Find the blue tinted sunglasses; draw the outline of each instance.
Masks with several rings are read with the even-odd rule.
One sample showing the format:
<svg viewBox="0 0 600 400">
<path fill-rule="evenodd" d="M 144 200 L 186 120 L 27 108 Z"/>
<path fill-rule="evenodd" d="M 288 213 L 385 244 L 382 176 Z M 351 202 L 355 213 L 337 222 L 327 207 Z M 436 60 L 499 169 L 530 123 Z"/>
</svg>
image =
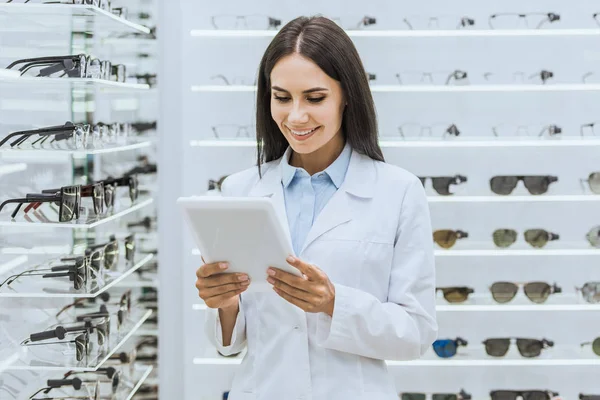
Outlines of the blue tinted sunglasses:
<svg viewBox="0 0 600 400">
<path fill-rule="evenodd" d="M 469 343 L 467 341 L 459 337 L 454 340 L 450 339 L 444 339 L 436 340 L 433 344 L 433 348 L 435 352 L 438 356 L 442 358 L 446 358 L 453 357 L 457 352 L 457 348 L 460 346 L 465 346 Z"/>
</svg>

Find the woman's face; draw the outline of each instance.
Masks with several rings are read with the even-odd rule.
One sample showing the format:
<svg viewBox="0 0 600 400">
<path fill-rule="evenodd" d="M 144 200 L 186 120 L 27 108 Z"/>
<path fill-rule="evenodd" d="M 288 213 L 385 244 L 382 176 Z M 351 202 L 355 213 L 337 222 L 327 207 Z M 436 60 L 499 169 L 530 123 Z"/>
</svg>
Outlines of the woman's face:
<svg viewBox="0 0 600 400">
<path fill-rule="evenodd" d="M 345 102 L 340 83 L 327 75 L 312 61 L 298 54 L 292 54 L 281 59 L 274 67 L 271 72 L 271 113 L 272 117 L 294 151 L 301 154 L 309 154 L 321 149 L 336 149 L 343 140 L 341 129 L 343 111 L 345 106 Z"/>
</svg>

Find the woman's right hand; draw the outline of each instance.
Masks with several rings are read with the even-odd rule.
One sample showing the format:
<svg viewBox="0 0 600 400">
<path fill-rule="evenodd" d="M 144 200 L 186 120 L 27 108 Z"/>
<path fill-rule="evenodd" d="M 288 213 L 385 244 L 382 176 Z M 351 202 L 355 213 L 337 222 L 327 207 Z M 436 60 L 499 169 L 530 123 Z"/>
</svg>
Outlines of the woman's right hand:
<svg viewBox="0 0 600 400">
<path fill-rule="evenodd" d="M 197 277 L 196 286 L 199 293 L 199 297 L 203 299 L 207 307 L 226 309 L 238 306 L 239 298 L 239 294 L 243 292 L 248 288 L 250 282 L 247 274 L 237 273 L 224 273 L 228 266 L 226 262 L 216 262 L 218 263 L 203 264 L 196 272 Z"/>
</svg>

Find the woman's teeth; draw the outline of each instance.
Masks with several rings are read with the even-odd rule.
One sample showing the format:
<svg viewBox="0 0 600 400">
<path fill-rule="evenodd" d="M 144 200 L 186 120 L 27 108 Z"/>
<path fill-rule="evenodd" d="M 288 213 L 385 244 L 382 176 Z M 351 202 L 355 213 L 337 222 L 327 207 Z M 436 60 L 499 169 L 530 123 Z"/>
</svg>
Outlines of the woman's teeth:
<svg viewBox="0 0 600 400">
<path fill-rule="evenodd" d="M 317 127 L 310 130 L 304 131 L 298 131 L 290 129 L 291 132 L 296 135 L 300 136 L 304 136 L 309 134 L 315 131 L 315 130 L 319 128 Z"/>
</svg>

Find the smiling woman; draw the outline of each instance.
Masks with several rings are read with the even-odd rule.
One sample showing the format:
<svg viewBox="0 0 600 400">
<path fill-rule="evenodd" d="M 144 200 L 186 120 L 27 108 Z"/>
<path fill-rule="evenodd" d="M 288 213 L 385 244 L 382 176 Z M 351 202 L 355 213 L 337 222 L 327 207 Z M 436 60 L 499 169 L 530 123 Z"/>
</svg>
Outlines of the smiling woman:
<svg viewBox="0 0 600 400">
<path fill-rule="evenodd" d="M 245 274 L 227 273 L 227 260 L 202 265 L 197 271 L 196 287 L 207 308 L 206 333 L 221 355 L 233 355 L 248 349 L 234 380 L 228 399 L 392 400 L 399 397 L 384 360 L 410 360 L 418 358 L 430 348 L 436 337 L 434 265 L 432 231 L 427 200 L 420 180 L 411 173 L 385 162 L 379 145 L 375 109 L 364 67 L 352 42 L 343 30 L 331 20 L 321 17 L 300 17 L 290 22 L 277 33 L 261 61 L 257 83 L 257 166 L 228 176 L 221 185 L 222 195 L 238 197 L 270 197 L 294 250 L 287 262 L 301 272 L 300 276 L 265 265 L 265 279 L 274 290 L 266 292 L 246 292 L 251 283 Z"/>
</svg>

